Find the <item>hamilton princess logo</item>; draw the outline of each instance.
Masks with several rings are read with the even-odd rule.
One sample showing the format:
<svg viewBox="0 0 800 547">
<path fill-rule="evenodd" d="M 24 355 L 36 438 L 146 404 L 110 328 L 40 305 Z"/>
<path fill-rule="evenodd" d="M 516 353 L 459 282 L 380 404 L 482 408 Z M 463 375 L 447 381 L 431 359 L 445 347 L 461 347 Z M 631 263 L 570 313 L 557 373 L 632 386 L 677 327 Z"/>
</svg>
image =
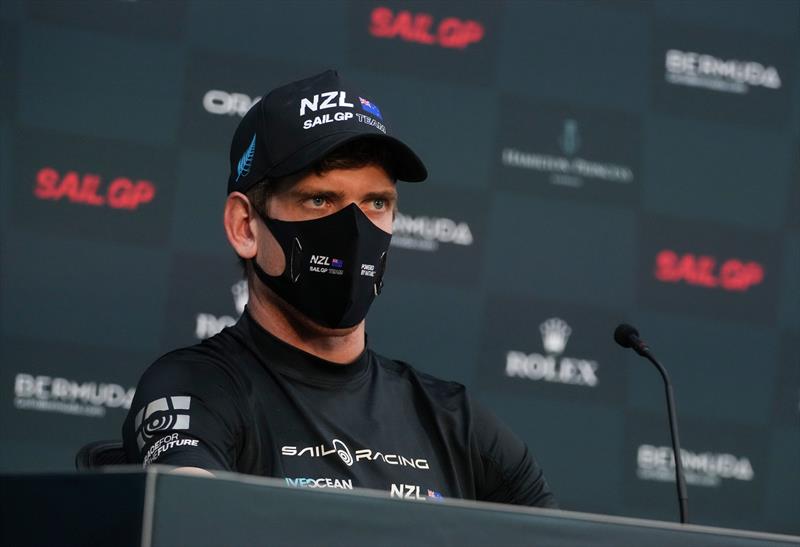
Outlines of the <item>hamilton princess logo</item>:
<svg viewBox="0 0 800 547">
<path fill-rule="evenodd" d="M 541 335 L 544 354 L 536 352 L 530 353 L 515 350 L 507 351 L 505 373 L 507 377 L 591 387 L 596 387 L 599 382 L 597 373 L 599 366 L 596 361 L 580 358 L 562 356 L 572 332 L 572 328 L 562 319 L 554 317 L 542 322 L 539 329 Z"/>
<path fill-rule="evenodd" d="M 572 156 L 572 155 L 576 154 L 580 145 L 580 138 L 578 122 L 572 119 L 566 119 L 564 123 L 562 132 L 559 138 L 559 145 L 564 154 Z"/>
<path fill-rule="evenodd" d="M 583 143 L 581 136 L 579 122 L 571 117 L 563 120 L 561 131 L 555 139 L 557 145 L 563 155 L 557 155 L 526 151 L 508 147 L 502 149 L 501 156 L 502 165 L 515 168 L 525 169 L 548 174 L 550 184 L 577 188 L 584 186 L 587 181 L 598 181 L 622 184 L 631 184 L 635 179 L 633 168 L 628 165 L 596 161 L 578 155 Z"/>
</svg>

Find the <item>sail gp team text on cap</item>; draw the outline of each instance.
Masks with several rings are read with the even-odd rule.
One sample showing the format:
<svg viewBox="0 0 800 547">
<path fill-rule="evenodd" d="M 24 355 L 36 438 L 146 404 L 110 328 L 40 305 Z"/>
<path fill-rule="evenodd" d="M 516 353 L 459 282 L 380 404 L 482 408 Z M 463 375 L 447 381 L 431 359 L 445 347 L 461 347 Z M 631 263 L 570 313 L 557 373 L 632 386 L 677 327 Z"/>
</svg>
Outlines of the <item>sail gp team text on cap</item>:
<svg viewBox="0 0 800 547">
<path fill-rule="evenodd" d="M 336 71 L 329 70 L 320 74 L 279 87 L 268 93 L 248 111 L 240 123 L 233 137 L 230 153 L 231 170 L 228 183 L 228 192 L 245 191 L 258 182 L 290 175 L 310 167 L 336 148 L 352 140 L 368 138 L 382 142 L 389 150 L 396 179 L 417 183 L 427 178 L 427 170 L 418 156 L 403 142 L 390 134 L 389 126 L 380 108 L 362 91 L 355 89 L 342 80 Z"/>
<path fill-rule="evenodd" d="M 302 98 L 300 105 L 300 117 L 306 116 L 306 111 L 315 111 L 331 108 L 354 108 L 354 104 L 347 101 L 347 95 L 345 91 L 332 91 L 314 95 L 312 98 Z M 358 121 L 375 127 L 386 134 L 386 128 L 384 124 L 366 114 L 355 112 L 339 112 L 333 114 L 325 113 L 303 121 L 303 129 L 310 129 L 318 125 L 339 121 L 347 121 L 355 117 Z M 382 116 L 378 107 L 362 97 L 358 97 L 362 109 L 382 120 Z"/>
</svg>

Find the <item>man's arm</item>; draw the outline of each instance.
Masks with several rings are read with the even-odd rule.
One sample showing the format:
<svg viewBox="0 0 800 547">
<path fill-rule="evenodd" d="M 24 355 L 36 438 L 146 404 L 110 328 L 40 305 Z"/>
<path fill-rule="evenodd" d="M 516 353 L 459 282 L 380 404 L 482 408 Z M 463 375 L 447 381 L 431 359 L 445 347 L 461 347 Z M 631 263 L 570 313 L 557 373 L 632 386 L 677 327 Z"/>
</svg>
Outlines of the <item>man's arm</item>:
<svg viewBox="0 0 800 547">
<path fill-rule="evenodd" d="M 476 477 L 477 491 L 477 500 L 552 508 L 558 508 L 557 502 L 545 478 L 542 470 L 523 441 L 515 434 L 492 413 L 477 402 L 471 401 L 475 439 L 481 463 L 479 467 L 481 476 Z"/>
<path fill-rule="evenodd" d="M 209 471 L 205 469 L 194 467 L 180 467 L 170 471 L 170 473 L 179 474 L 201 476 L 215 477 L 215 475 Z"/>
<path fill-rule="evenodd" d="M 234 470 L 242 431 L 242 416 L 235 402 L 239 397 L 231 380 L 216 364 L 189 350 L 180 350 L 166 355 L 149 368 L 141 378 L 131 408 L 123 426 L 123 443 L 128 461 L 146 466 L 157 463 L 176 466 L 180 469 L 211 470 Z"/>
</svg>

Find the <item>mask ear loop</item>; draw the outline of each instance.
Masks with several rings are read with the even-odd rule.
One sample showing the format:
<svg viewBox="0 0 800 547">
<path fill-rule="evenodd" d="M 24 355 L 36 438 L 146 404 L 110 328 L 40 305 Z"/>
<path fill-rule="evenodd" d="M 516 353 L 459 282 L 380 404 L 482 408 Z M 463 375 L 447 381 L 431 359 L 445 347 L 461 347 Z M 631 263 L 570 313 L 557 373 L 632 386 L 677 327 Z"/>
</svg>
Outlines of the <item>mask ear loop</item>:
<svg viewBox="0 0 800 547">
<path fill-rule="evenodd" d="M 298 237 L 293 239 L 291 252 L 289 258 L 288 270 L 284 270 L 283 276 L 288 275 L 289 280 L 293 283 L 296 283 L 300 278 L 302 271 L 303 249 Z M 268 217 L 258 208 L 252 204 L 250 205 L 267 228 L 269 228 Z"/>
<path fill-rule="evenodd" d="M 297 282 L 301 274 L 302 260 L 302 246 L 296 236 L 293 241 L 290 262 L 290 279 L 293 283 Z"/>
<path fill-rule="evenodd" d="M 380 295 L 384 284 L 383 282 L 383 278 L 386 267 L 387 253 L 383 252 L 379 260 L 378 269 L 376 273 L 375 280 L 373 285 L 374 295 L 376 296 Z"/>
</svg>

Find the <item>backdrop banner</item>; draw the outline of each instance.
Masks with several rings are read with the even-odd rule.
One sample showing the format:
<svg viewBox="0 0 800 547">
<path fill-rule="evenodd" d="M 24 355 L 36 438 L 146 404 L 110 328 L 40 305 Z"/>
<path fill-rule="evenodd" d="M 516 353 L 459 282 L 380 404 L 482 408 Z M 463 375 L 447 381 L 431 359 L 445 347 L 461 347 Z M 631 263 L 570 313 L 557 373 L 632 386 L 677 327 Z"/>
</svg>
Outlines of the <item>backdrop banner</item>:
<svg viewBox="0 0 800 547">
<path fill-rule="evenodd" d="M 399 184 L 399 202 L 384 289 L 366 320 L 371 349 L 444 379 L 461 382 L 527 442 L 565 509 L 668 520 L 678 518 L 662 380 L 648 362 L 614 344 L 611 333 L 620 321 L 635 324 L 673 377 L 693 523 L 800 534 L 796 500 L 800 478 L 800 3 L 789 0 L 606 1 L 332 0 L 221 2 L 95 0 L 82 2 L 4 0 L 0 13 L 0 472 L 69 470 L 79 446 L 93 440 L 118 438 L 139 376 L 162 353 L 206 339 L 237 320 L 248 302 L 247 285 L 221 225 L 233 132 L 247 110 L 273 87 L 334 67 L 365 91 L 398 135 L 419 152 L 431 174 L 423 185 Z"/>
</svg>

